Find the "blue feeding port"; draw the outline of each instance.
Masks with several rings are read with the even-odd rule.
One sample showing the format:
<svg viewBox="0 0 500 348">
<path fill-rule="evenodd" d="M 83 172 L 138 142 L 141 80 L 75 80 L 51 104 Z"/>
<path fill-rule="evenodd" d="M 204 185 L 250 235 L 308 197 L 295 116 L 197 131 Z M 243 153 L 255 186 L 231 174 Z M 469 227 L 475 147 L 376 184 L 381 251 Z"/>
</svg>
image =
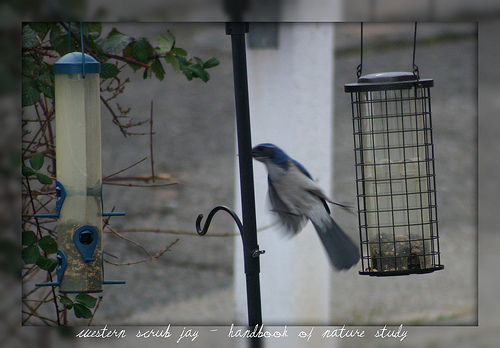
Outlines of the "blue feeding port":
<svg viewBox="0 0 500 348">
<path fill-rule="evenodd" d="M 57 252 L 57 266 L 56 270 L 57 274 L 57 282 L 38 283 L 34 285 L 37 286 L 60 286 L 61 282 L 63 278 L 64 274 L 67 264 L 67 258 L 64 252 L 60 249 L 58 249 Z"/>
<path fill-rule="evenodd" d="M 59 218 L 60 212 L 63 204 L 66 197 L 66 191 L 64 187 L 61 182 L 57 181 L 56 182 L 56 213 L 46 214 L 37 214 L 33 215 L 36 217 L 51 218 Z"/>
<path fill-rule="evenodd" d="M 98 242 L 99 236 L 97 229 L 93 226 L 87 224 L 78 227 L 74 232 L 73 237 L 73 241 L 85 262 L 95 261 L 95 258 L 93 256 L 95 250 Z"/>
</svg>

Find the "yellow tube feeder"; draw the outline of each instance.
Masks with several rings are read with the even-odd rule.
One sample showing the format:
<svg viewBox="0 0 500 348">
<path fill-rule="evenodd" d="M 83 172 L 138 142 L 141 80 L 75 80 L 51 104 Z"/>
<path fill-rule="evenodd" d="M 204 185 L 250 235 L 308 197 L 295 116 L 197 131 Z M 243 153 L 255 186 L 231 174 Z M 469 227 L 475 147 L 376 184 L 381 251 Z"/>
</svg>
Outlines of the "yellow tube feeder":
<svg viewBox="0 0 500 348">
<path fill-rule="evenodd" d="M 56 135 L 56 169 L 58 182 L 63 185 L 65 192 L 64 202 L 60 208 L 57 230 L 60 253 L 65 259 L 61 261 L 58 256 L 58 262 L 65 262 L 65 270 L 60 283 L 60 291 L 64 293 L 101 292 L 103 283 L 102 254 L 102 210 L 101 189 L 102 185 L 101 164 L 100 92 L 99 83 L 100 64 L 88 55 L 80 53 L 69 53 L 54 64 L 55 85 Z"/>
<path fill-rule="evenodd" d="M 58 218 L 57 282 L 38 283 L 36 286 L 59 286 L 62 293 L 102 292 L 102 284 L 124 284 L 126 281 L 112 280 L 104 280 L 102 249 L 102 216 L 122 216 L 126 213 L 103 213 L 102 206 L 101 143 L 100 112 L 100 95 L 99 80 L 100 64 L 90 56 L 83 53 L 69 53 L 54 64 L 56 121 L 56 170 L 58 179 L 56 183 L 56 213 L 34 215 L 40 218 Z"/>
</svg>

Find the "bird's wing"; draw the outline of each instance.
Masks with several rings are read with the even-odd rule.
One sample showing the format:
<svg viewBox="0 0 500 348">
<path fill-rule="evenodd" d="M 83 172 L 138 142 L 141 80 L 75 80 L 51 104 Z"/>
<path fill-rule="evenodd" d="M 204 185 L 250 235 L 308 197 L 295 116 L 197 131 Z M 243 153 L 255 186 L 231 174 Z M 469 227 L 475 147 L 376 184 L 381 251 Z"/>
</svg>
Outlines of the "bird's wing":
<svg viewBox="0 0 500 348">
<path fill-rule="evenodd" d="M 322 190 L 313 179 L 312 177 L 309 173 L 305 168 L 305 167 L 295 160 L 291 160 L 303 174 L 307 176 L 310 180 L 311 181 L 307 180 L 307 183 L 305 189 L 312 194 L 319 197 L 319 198 L 329 215 L 331 212 L 327 203 L 328 202 L 333 203 L 324 193 Z"/>
<path fill-rule="evenodd" d="M 322 202 L 327 212 L 330 214 L 331 212 L 327 202 L 334 204 L 338 206 L 347 211 L 352 213 L 352 207 L 348 205 L 335 202 L 328 197 L 316 183 L 305 167 L 295 160 L 292 159 L 292 161 L 302 173 L 308 177 L 313 183 L 308 185 L 307 191 L 308 191 L 314 195 L 318 196 Z"/>
<path fill-rule="evenodd" d="M 290 160 L 299 168 L 299 169 L 302 173 L 306 175 L 309 179 L 313 180 L 312 176 L 310 174 L 305 168 L 302 164 L 297 161 L 293 159 Z"/>
<path fill-rule="evenodd" d="M 303 227 L 307 221 L 307 218 L 303 215 L 297 215 L 290 212 L 292 210 L 286 204 L 280 197 L 277 192 L 272 182 L 268 176 L 268 194 L 270 202 L 272 207 L 272 211 L 278 215 L 280 222 L 284 225 L 286 229 L 294 234 L 298 233 Z"/>
</svg>

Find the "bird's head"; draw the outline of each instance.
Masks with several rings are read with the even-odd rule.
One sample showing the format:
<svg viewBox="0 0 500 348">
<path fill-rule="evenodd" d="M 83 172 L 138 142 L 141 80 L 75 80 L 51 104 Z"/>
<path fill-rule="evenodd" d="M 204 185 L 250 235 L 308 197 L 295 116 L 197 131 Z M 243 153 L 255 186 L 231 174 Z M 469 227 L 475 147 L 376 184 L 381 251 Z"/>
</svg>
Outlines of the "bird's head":
<svg viewBox="0 0 500 348">
<path fill-rule="evenodd" d="M 266 164 L 274 164 L 286 168 L 288 165 L 289 156 L 285 152 L 275 145 L 269 143 L 266 143 L 255 146 L 252 150 L 252 156 L 253 158 Z"/>
</svg>

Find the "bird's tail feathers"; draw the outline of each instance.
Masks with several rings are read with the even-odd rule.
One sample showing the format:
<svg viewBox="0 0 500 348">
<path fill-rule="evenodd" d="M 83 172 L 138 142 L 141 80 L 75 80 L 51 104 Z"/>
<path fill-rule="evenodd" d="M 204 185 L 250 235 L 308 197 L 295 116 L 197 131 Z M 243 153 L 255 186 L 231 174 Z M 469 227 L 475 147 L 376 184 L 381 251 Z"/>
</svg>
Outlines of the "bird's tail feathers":
<svg viewBox="0 0 500 348">
<path fill-rule="evenodd" d="M 325 215 L 318 219 L 311 219 L 312 222 L 319 236 L 333 266 L 338 270 L 346 270 L 357 264 L 360 258 L 359 250 L 357 246 L 329 215 Z"/>
</svg>

